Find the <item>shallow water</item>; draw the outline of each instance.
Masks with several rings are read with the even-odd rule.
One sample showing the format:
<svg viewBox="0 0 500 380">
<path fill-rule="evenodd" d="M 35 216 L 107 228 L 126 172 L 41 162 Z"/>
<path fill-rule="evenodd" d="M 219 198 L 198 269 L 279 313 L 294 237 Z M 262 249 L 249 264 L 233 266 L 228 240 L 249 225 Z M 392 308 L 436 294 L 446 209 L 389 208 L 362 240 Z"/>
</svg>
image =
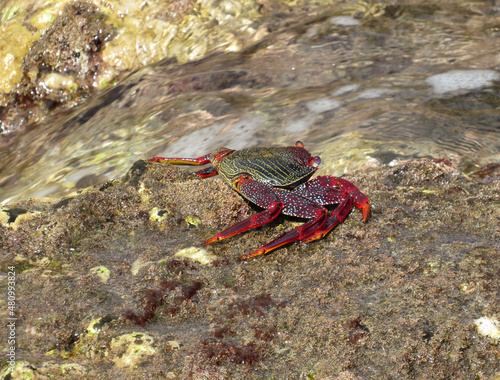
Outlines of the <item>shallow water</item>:
<svg viewBox="0 0 500 380">
<path fill-rule="evenodd" d="M 238 53 L 219 53 L 200 61 L 181 65 L 166 61 L 142 68 L 111 89 L 84 101 L 70 112 L 56 112 L 49 121 L 22 133 L 1 136 L 0 201 L 4 204 L 35 196 L 57 196 L 123 175 L 134 161 L 160 155 L 196 157 L 223 145 L 235 149 L 259 145 L 291 145 L 300 139 L 310 151 L 322 158 L 322 174 L 340 175 L 346 172 L 418 157 L 445 158 L 468 171 L 488 163 L 500 161 L 500 112 L 499 108 L 500 54 L 500 7 L 484 3 L 449 3 L 437 6 L 417 5 L 392 6 L 354 11 L 355 18 L 327 8 L 298 8 L 291 14 L 260 21 L 268 24 L 270 33 L 254 46 Z"/>
</svg>

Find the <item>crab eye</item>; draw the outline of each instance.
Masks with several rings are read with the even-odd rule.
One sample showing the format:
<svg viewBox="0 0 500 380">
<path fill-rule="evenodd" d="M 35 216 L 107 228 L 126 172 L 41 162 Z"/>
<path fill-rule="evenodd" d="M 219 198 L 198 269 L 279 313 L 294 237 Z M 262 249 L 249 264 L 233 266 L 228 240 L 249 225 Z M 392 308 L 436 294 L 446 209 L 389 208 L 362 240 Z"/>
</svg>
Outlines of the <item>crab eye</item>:
<svg viewBox="0 0 500 380">
<path fill-rule="evenodd" d="M 308 165 L 312 167 L 316 168 L 321 164 L 321 160 L 319 156 L 315 156 L 313 157 L 309 157 L 308 160 Z"/>
<path fill-rule="evenodd" d="M 297 141 L 295 144 L 296 147 L 304 148 L 304 146 L 302 142 L 303 141 Z"/>
</svg>

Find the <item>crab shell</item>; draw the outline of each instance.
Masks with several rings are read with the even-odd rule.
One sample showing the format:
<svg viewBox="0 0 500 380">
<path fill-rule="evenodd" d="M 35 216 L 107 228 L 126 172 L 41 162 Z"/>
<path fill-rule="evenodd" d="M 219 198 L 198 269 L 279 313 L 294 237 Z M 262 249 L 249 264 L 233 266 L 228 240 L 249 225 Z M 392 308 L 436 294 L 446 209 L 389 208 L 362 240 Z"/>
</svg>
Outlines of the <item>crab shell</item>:
<svg viewBox="0 0 500 380">
<path fill-rule="evenodd" d="M 238 191 L 238 188 L 233 184 L 242 176 L 253 179 L 261 183 L 274 187 L 292 189 L 305 182 L 315 173 L 322 160 L 317 156 L 313 157 L 305 148 L 304 150 L 302 143 L 297 142 L 295 146 L 270 148 L 260 147 L 241 149 L 243 150 L 233 150 L 225 148 L 221 148 L 217 150 L 210 155 L 210 160 L 220 176 L 234 189 Z"/>
</svg>

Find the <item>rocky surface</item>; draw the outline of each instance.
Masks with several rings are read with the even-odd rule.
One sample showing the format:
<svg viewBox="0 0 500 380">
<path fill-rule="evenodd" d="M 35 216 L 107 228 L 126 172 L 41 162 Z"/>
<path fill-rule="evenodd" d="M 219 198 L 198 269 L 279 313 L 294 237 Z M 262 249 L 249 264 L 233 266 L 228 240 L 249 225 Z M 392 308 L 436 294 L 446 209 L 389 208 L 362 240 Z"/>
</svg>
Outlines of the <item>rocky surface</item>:
<svg viewBox="0 0 500 380">
<path fill-rule="evenodd" d="M 276 8 L 290 9 L 285 2 L 274 5 L 253 0 L 225 0 L 222 4 L 218 1 L 206 0 L 197 2 L 190 0 L 176 0 L 167 2 L 121 1 L 81 1 L 61 0 L 53 3 L 40 0 L 8 0 L 0 4 L 0 30 L 2 37 L 0 44 L 0 55 L 5 58 L 0 61 L 0 134 L 8 134 L 42 122 L 50 121 L 49 115 L 56 109 L 75 106 L 98 90 L 108 87 L 133 70 L 167 58 L 182 62 L 193 61 L 216 51 L 238 51 L 263 37 L 268 33 L 265 27 L 261 27 L 261 19 Z"/>
<path fill-rule="evenodd" d="M 35 198 L 3 208 L 0 214 L 0 262 L 3 274 L 15 266 L 16 368 L 12 374 L 3 358 L 1 379 L 36 375 L 38 379 L 59 378 L 87 379 L 96 377 L 114 379 L 162 378 L 197 379 L 366 379 L 379 378 L 426 379 L 499 379 L 499 322 L 500 318 L 498 278 L 500 257 L 499 165 L 491 165 L 467 177 L 445 161 L 420 160 L 345 176 L 369 196 L 373 211 L 370 221 L 365 225 L 357 211 L 324 239 L 310 244 L 295 244 L 254 260 L 241 263 L 237 257 L 258 247 L 301 222 L 284 216 L 272 224 L 205 247 L 199 243 L 215 233 L 256 211 L 217 178 L 201 180 L 181 168 L 138 161 L 123 178 L 92 187 L 58 200 Z M 2 321 L 8 317 L 7 303 L 1 302 Z M 8 341 L 2 328 L 0 340 Z"/>
</svg>

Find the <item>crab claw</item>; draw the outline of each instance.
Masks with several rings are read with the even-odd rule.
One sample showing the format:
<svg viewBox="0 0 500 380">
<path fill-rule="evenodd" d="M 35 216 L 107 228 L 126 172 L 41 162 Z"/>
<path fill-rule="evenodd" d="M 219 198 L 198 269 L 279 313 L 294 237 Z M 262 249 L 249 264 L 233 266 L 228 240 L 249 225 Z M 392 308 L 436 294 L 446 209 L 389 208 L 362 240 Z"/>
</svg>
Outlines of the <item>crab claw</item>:
<svg viewBox="0 0 500 380">
<path fill-rule="evenodd" d="M 368 198 L 353 184 L 345 179 L 334 177 L 330 177 L 334 184 L 342 190 L 346 192 L 352 198 L 352 202 L 354 206 L 362 212 L 364 222 L 367 222 L 370 216 L 370 207 Z"/>
<path fill-rule="evenodd" d="M 364 205 L 357 208 L 362 212 L 363 217 L 363 221 L 366 223 L 368 220 L 370 216 L 370 208 L 369 201 L 366 201 Z"/>
<path fill-rule="evenodd" d="M 369 202 L 367 198 L 364 194 L 359 191 L 354 191 L 349 193 L 352 199 L 353 203 L 354 206 L 362 212 L 362 217 L 365 224 L 368 220 L 370 216 L 370 206 Z"/>
</svg>

